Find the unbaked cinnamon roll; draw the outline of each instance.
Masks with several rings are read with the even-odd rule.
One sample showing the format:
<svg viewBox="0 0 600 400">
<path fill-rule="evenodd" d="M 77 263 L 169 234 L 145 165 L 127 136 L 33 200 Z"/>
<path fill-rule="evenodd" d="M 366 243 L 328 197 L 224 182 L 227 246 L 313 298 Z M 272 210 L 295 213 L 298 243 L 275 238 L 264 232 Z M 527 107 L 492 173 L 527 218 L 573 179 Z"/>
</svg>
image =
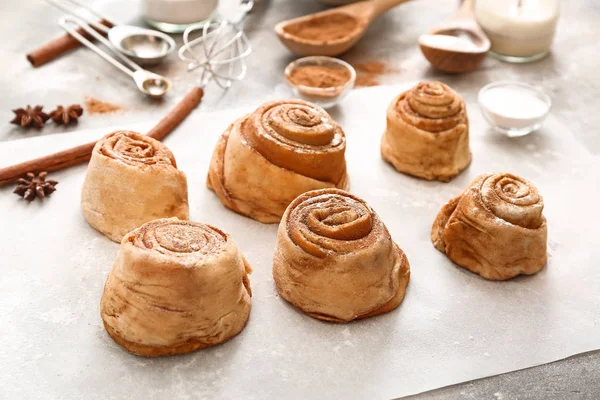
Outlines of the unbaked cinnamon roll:
<svg viewBox="0 0 600 400">
<path fill-rule="evenodd" d="M 344 132 L 321 107 L 301 100 L 286 100 L 266 103 L 250 114 L 239 119 L 226 130 L 219 140 L 214 151 L 207 179 L 207 186 L 214 191 L 225 206 L 236 212 L 264 223 L 278 223 L 287 206 L 300 194 L 310 190 L 333 187 L 348 189 L 349 185 L 344 154 L 346 145 Z"/>
<path fill-rule="evenodd" d="M 544 201 L 533 184 L 520 177 L 509 174 L 483 174 L 475 179 L 463 193 L 443 206 L 433 225 L 431 237 L 435 247 L 457 264 L 490 280 L 506 280 L 521 274 L 534 274 L 543 268 L 547 260 L 547 229 L 546 220 L 542 213 Z"/>
<path fill-rule="evenodd" d="M 83 185 L 81 204 L 84 216 L 90 225 L 114 241 L 120 242 L 124 235 L 146 222 L 159 218 L 174 217 L 181 219 L 188 219 L 189 212 L 187 183 L 185 174 L 177 168 L 174 156 L 164 144 L 152 138 L 130 131 L 116 131 L 99 140 L 94 148 Z"/>
<path fill-rule="evenodd" d="M 251 307 L 251 291 L 248 276 L 251 269 L 232 238 L 221 230 L 208 225 L 171 218 L 152 221 L 129 233 L 123 240 L 115 263 L 108 277 L 101 300 L 101 316 L 107 332 L 119 345 L 136 354 L 146 356 L 157 356 L 186 353 L 221 343 L 237 335 L 244 327 L 248 319 Z"/>
<path fill-rule="evenodd" d="M 279 226 L 276 251 L 274 256 L 273 275 L 278 291 L 283 298 L 314 318 L 337 322 L 347 322 L 380 314 L 395 309 L 403 301 L 410 274 L 409 263 L 405 254 L 393 241 L 387 229 L 376 213 L 362 200 L 344 191 L 336 189 L 323 189 L 309 192 L 300 196 L 289 205 Z"/>
<path fill-rule="evenodd" d="M 465 169 L 471 161 L 471 153 L 469 147 L 469 125 L 465 105 L 461 97 L 445 84 L 438 82 L 421 83 L 396 97 L 389 106 L 387 112 L 387 128 L 382 138 L 381 145 L 382 157 L 400 172 L 430 180 L 448 181 Z"/>
</svg>

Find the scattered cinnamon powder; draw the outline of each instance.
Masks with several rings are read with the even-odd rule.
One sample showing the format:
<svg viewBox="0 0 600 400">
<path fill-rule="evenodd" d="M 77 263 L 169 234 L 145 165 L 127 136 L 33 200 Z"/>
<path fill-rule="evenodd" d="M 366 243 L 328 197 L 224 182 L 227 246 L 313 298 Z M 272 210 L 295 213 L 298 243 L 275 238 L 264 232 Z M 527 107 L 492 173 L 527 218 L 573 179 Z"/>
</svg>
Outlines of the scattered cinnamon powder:
<svg viewBox="0 0 600 400">
<path fill-rule="evenodd" d="M 355 63 L 353 65 L 357 73 L 357 76 L 355 86 L 362 87 L 367 87 L 380 85 L 380 80 L 381 76 L 394 71 L 394 70 L 389 68 L 383 61 L 375 60 L 374 61 Z"/>
<path fill-rule="evenodd" d="M 376 74 L 380 75 L 386 73 L 388 69 L 385 63 L 381 61 L 371 61 L 369 62 L 357 63 L 353 65 L 353 66 L 357 72 L 362 73 Z"/>
<path fill-rule="evenodd" d="M 347 14 L 341 13 L 335 13 L 315 17 L 285 26 L 284 31 L 289 34 L 308 41 L 319 42 L 328 42 L 337 40 L 346 37 L 355 31 L 359 24 L 357 19 Z"/>
<path fill-rule="evenodd" d="M 101 101 L 90 97 L 85 98 L 86 109 L 89 114 L 103 114 L 115 112 L 123 109 L 123 106 L 116 105 L 106 102 Z"/>
<path fill-rule="evenodd" d="M 374 77 L 371 74 L 367 75 L 357 75 L 356 81 L 355 82 L 355 86 L 360 87 L 369 87 L 376 86 L 380 85 L 379 79 L 378 81 L 376 77 Z"/>
<path fill-rule="evenodd" d="M 300 85 L 318 88 L 323 88 L 338 87 L 343 85 L 350 80 L 351 74 L 349 70 L 341 66 L 306 65 L 295 67 L 287 79 L 294 85 Z"/>
</svg>

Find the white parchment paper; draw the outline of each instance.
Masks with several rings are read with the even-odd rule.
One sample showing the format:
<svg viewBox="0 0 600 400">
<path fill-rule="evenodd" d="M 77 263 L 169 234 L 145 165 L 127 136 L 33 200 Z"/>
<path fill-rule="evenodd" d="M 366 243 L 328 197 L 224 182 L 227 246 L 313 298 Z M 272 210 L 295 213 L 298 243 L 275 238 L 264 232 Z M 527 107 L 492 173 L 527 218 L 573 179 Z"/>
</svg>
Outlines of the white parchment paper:
<svg viewBox="0 0 600 400">
<path fill-rule="evenodd" d="M 355 90 L 333 114 L 347 133 L 347 161 L 353 192 L 366 200 L 380 215 L 395 240 L 408 255 L 412 272 L 406 297 L 399 309 L 385 315 L 344 325 L 320 322 L 300 313 L 277 296 L 271 272 L 277 225 L 264 225 L 226 210 L 204 184 L 212 149 L 220 132 L 244 110 L 210 113 L 197 112 L 166 140 L 188 178 L 192 219 L 213 224 L 232 234 L 254 269 L 251 280 L 254 295 L 250 321 L 242 334 L 227 343 L 186 356 L 150 359 L 133 356 L 114 343 L 105 332 L 98 313 L 103 284 L 120 247 L 87 226 L 79 207 L 80 188 L 84 177 L 85 165 L 52 174 L 60 182 L 49 200 L 29 204 L 11 193 L 12 187 L 0 190 L 0 396 L 7 399 L 107 399 L 111 398 L 154 399 L 226 399 L 391 398 L 556 360 L 573 354 L 600 348 L 600 227 L 597 210 L 600 203 L 600 175 L 597 161 L 575 141 L 567 129 L 551 117 L 540 132 L 522 138 L 510 139 L 491 133 L 474 105 L 469 107 L 473 164 L 451 183 L 428 182 L 399 174 L 380 159 L 379 146 L 388 102 L 404 88 L 398 86 Z M 431 225 L 440 207 L 482 172 L 508 171 L 532 180 L 543 195 L 549 230 L 549 263 L 539 274 L 506 282 L 490 282 L 457 267 L 433 247 L 429 238 Z M 0 166 L 94 139 L 112 130 L 81 132 L 0 143 Z M 143 132 L 153 124 L 150 120 L 135 127 Z"/>
</svg>

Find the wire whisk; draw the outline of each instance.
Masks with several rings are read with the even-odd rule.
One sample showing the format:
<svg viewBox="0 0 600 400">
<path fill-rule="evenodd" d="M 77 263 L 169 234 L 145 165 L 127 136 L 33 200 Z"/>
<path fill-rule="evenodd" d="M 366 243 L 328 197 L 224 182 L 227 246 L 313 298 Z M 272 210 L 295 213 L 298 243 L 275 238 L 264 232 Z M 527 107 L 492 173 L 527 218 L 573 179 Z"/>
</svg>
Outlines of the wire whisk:
<svg viewBox="0 0 600 400">
<path fill-rule="evenodd" d="M 241 80 L 245 77 L 247 70 L 245 59 L 252 51 L 251 45 L 242 27 L 242 23 L 254 6 L 255 0 L 242 0 L 237 14 L 232 20 L 214 21 L 207 23 L 194 25 L 187 28 L 183 35 L 184 44 L 179 50 L 179 58 L 189 63 L 187 68 L 188 72 L 201 68 L 202 72 L 200 76 L 200 86 L 204 87 L 212 78 L 220 88 L 227 89 L 231 86 L 232 82 Z M 201 31 L 200 36 L 192 39 L 192 34 Z"/>
</svg>

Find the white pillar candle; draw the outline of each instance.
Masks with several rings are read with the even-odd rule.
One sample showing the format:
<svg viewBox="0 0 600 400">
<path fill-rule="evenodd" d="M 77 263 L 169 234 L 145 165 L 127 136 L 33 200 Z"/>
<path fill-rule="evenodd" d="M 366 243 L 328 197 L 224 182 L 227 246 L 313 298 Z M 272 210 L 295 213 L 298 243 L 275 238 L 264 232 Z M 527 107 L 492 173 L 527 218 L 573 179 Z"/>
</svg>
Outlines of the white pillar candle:
<svg viewBox="0 0 600 400">
<path fill-rule="evenodd" d="M 559 14 L 559 0 L 476 0 L 475 13 L 477 20 L 488 36 L 491 42 L 491 51 L 499 55 L 525 59 L 538 59 L 548 53 L 552 43 Z"/>
</svg>

